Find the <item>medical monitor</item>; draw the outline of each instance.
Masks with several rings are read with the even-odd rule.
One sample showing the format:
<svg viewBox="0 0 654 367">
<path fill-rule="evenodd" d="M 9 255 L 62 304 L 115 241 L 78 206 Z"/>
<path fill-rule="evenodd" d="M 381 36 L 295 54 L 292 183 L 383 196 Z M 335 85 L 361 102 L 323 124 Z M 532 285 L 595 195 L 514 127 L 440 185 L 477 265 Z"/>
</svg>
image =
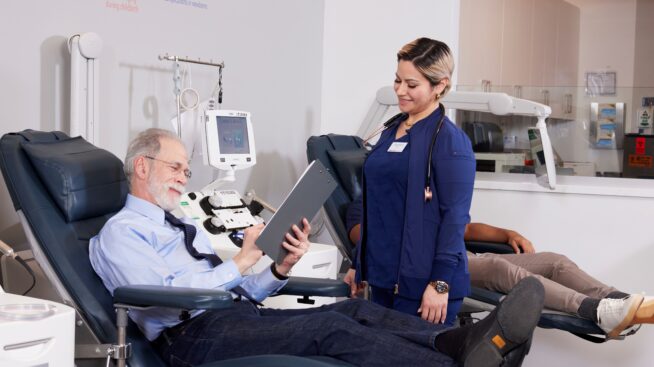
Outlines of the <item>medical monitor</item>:
<svg viewBox="0 0 654 367">
<path fill-rule="evenodd" d="M 253 132 L 249 112 L 229 110 L 210 110 L 206 111 L 205 130 L 204 128 L 205 137 L 204 139 L 206 163 L 221 170 L 237 170 L 247 168 L 256 164 L 256 155 Z"/>
</svg>

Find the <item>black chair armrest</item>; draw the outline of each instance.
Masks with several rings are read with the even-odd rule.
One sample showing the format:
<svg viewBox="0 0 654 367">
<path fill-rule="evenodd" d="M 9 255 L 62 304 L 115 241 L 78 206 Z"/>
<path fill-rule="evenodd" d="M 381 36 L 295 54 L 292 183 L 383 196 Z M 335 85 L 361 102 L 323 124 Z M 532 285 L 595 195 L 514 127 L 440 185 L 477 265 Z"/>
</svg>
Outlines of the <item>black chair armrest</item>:
<svg viewBox="0 0 654 367">
<path fill-rule="evenodd" d="M 492 242 L 474 241 L 466 241 L 465 244 L 468 251 L 475 253 L 482 253 L 487 252 L 501 254 L 506 254 L 515 253 L 513 249 L 509 244 L 505 243 Z"/>
<path fill-rule="evenodd" d="M 323 279 L 303 277 L 291 277 L 288 282 L 277 294 L 282 295 L 318 296 L 329 297 L 345 297 L 349 296 L 350 292 L 349 286 L 341 280 L 329 279 Z"/>
<path fill-rule="evenodd" d="M 160 286 L 148 285 L 130 285 L 117 288 L 114 291 L 114 303 L 140 307 L 147 307 L 151 306 L 166 307 L 184 309 L 223 309 L 232 307 L 234 302 L 231 294 L 225 291 L 210 289 L 202 289 L 183 287 Z"/>
<path fill-rule="evenodd" d="M 476 287 L 471 287 L 471 293 L 469 297 L 470 298 L 475 300 L 493 305 L 499 304 L 502 298 L 505 294 L 485 289 Z"/>
</svg>

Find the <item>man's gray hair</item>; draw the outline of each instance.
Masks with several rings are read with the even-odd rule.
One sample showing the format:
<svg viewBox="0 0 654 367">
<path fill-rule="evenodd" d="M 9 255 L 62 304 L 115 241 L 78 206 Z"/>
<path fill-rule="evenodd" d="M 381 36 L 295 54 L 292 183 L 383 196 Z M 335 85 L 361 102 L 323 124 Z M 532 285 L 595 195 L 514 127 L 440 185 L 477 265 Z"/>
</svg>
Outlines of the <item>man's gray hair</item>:
<svg viewBox="0 0 654 367">
<path fill-rule="evenodd" d="M 131 183 L 132 175 L 134 172 L 134 161 L 141 156 L 150 156 L 155 157 L 159 152 L 161 147 L 160 140 L 162 138 L 169 138 L 181 143 L 181 142 L 177 135 L 172 132 L 171 131 L 157 128 L 150 128 L 138 134 L 137 137 L 130 142 L 125 159 L 124 166 L 124 172 L 129 182 Z"/>
</svg>

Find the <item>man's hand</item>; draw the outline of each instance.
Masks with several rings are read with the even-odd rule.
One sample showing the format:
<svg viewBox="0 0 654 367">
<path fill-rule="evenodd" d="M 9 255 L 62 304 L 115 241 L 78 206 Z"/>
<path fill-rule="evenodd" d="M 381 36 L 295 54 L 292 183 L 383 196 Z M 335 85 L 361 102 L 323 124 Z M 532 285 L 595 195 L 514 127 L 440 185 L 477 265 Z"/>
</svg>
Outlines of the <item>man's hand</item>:
<svg viewBox="0 0 654 367">
<path fill-rule="evenodd" d="M 364 282 L 357 283 L 355 279 L 356 279 L 356 270 L 352 268 L 350 268 L 347 272 L 343 280 L 344 282 L 350 286 L 351 293 L 351 297 L 353 298 L 357 298 L 357 296 L 365 287 L 366 286 Z"/>
<path fill-rule="evenodd" d="M 264 227 L 262 223 L 249 227 L 244 230 L 244 234 L 243 243 L 241 249 L 233 258 L 233 260 L 236 264 L 241 274 L 243 274 L 257 262 L 263 256 L 263 252 L 256 246 L 256 241 Z"/>
<path fill-rule="evenodd" d="M 514 252 L 518 254 L 522 251 L 524 253 L 535 253 L 535 249 L 530 241 L 517 232 L 512 230 L 507 230 L 507 236 L 508 240 L 507 241 L 509 245 L 513 248 Z"/>
<path fill-rule="evenodd" d="M 448 293 L 439 294 L 431 285 L 427 285 L 422 297 L 421 305 L 417 312 L 420 313 L 422 319 L 432 323 L 444 323 L 447 316 Z"/>
<path fill-rule="evenodd" d="M 302 223 L 303 227 L 302 230 L 296 225 L 291 226 L 295 236 L 288 233 L 286 235 L 286 240 L 281 244 L 288 252 L 281 264 L 276 264 L 276 269 L 279 274 L 286 276 L 288 275 L 293 267 L 309 249 L 310 244 L 308 240 L 308 236 L 310 232 L 311 227 L 307 219 L 303 218 Z"/>
</svg>

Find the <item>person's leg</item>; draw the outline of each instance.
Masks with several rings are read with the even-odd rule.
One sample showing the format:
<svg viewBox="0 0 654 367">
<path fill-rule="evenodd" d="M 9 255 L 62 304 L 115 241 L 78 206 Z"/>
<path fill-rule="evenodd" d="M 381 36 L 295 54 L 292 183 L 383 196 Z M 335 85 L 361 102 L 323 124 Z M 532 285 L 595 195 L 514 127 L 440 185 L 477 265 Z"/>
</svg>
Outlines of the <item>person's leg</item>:
<svg viewBox="0 0 654 367">
<path fill-rule="evenodd" d="M 551 253 L 500 255 L 496 254 L 470 255 L 469 260 L 469 271 L 471 275 L 471 283 L 476 286 L 503 292 L 510 290 L 515 283 L 528 276 L 533 275 L 541 281 L 545 289 L 545 306 L 550 309 L 571 313 L 590 320 L 594 322 L 607 333 L 608 337 L 616 337 L 626 328 L 634 323 L 636 313 L 643 300 L 642 295 L 626 295 L 597 281 L 582 271 L 572 262 L 564 256 Z M 592 295 L 590 297 L 565 285 L 576 287 Z M 603 298 L 617 293 L 624 297 L 615 299 Z M 579 280 L 571 280 L 575 276 L 579 276 Z"/>
<path fill-rule="evenodd" d="M 587 296 L 547 278 L 544 274 L 548 274 L 545 270 L 550 266 L 544 264 L 540 266 L 534 265 L 542 262 L 541 259 L 521 259 L 522 256 L 532 258 L 531 254 L 509 255 L 502 255 L 486 253 L 481 255 L 471 255 L 468 259 L 468 267 L 472 285 L 478 287 L 504 293 L 508 292 L 521 280 L 532 275 L 540 280 L 545 290 L 545 308 L 576 314 L 582 302 Z M 532 274 L 531 270 L 537 270 Z"/>
<path fill-rule="evenodd" d="M 432 348 L 434 344 L 434 336 L 449 328 L 444 325 L 430 323 L 418 317 L 401 312 L 390 308 L 384 307 L 362 299 L 350 299 L 323 306 L 317 308 L 289 310 L 283 309 L 261 309 L 262 316 L 314 315 L 323 312 L 336 312 L 347 317 L 368 328 L 391 334 L 402 338 L 427 348 Z"/>
<path fill-rule="evenodd" d="M 533 273 L 539 274 L 550 279 L 555 282 L 592 298 L 603 298 L 613 292 L 619 292 L 616 288 L 606 285 L 593 277 L 578 267 L 578 265 L 564 255 L 550 252 L 542 252 L 533 254 L 515 254 L 503 255 L 508 261 L 524 268 Z"/>
<path fill-rule="evenodd" d="M 233 309 L 208 312 L 189 322 L 182 328 L 174 328 L 175 332 L 160 349 L 165 360 L 173 366 L 183 366 L 243 356 L 265 354 L 287 354 L 304 356 L 327 355 L 356 365 L 367 366 L 385 366 L 389 365 L 408 366 L 454 366 L 454 360 L 437 350 L 456 356 L 460 364 L 473 367 L 492 367 L 501 365 L 503 356 L 529 341 L 542 307 L 543 299 L 542 285 L 532 277 L 517 285 L 487 318 L 476 324 L 463 328 L 444 331 L 444 326 L 427 323 L 421 319 L 360 300 L 346 301 L 313 309 L 297 310 L 261 310 L 247 302 L 236 303 Z"/>
<path fill-rule="evenodd" d="M 436 349 L 454 357 L 462 366 L 493 366 L 506 365 L 503 358 L 512 355 L 516 358 L 511 360 L 521 362 L 523 357 L 514 353 L 522 354 L 530 341 L 533 330 L 537 324 L 543 307 L 544 290 L 541 282 L 534 277 L 528 277 L 518 283 L 496 308 L 485 318 L 475 324 L 449 330 L 439 335 L 436 339 Z M 461 334 L 468 334 L 461 340 Z"/>
<path fill-rule="evenodd" d="M 370 301 L 387 308 L 393 308 L 393 298 L 394 294 L 392 289 L 380 288 L 381 287 L 370 286 Z"/>
<path fill-rule="evenodd" d="M 188 326 L 173 339 L 170 345 L 163 353 L 165 360 L 172 364 L 181 361 L 192 364 L 199 364 L 211 361 L 261 354 L 288 354 L 302 356 L 324 355 L 362 366 L 380 366 L 385 365 L 414 366 L 418 365 L 453 366 L 454 362 L 447 356 L 436 351 L 433 346 L 436 335 L 443 330 L 442 326 L 429 324 L 418 318 L 402 314 L 362 300 L 352 300 L 312 309 L 294 310 L 279 310 L 257 309 L 247 302 L 236 303 L 234 309 L 212 312 L 195 322 L 191 321 Z"/>
</svg>

